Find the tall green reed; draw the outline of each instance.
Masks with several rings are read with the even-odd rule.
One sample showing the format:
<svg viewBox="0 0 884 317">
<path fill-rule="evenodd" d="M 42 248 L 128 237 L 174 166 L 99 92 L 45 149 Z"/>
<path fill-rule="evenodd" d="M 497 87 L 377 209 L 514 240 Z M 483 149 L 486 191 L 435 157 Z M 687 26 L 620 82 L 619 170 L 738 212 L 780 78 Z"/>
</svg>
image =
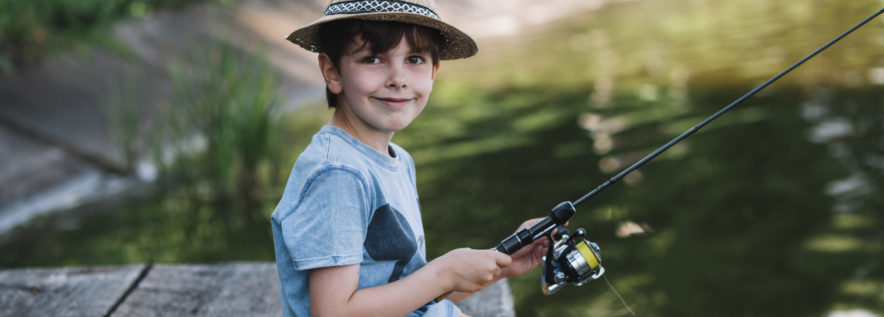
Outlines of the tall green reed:
<svg viewBox="0 0 884 317">
<path fill-rule="evenodd" d="M 184 60 L 172 63 L 169 72 L 174 92 L 169 104 L 165 105 L 159 116 L 165 127 L 166 133 L 156 144 L 174 144 L 173 160 L 163 165 L 163 169 L 172 179 L 197 188 L 197 192 L 214 202 L 236 200 L 248 203 L 260 202 L 262 195 L 261 187 L 268 185 L 268 177 L 274 175 L 280 159 L 280 151 L 277 145 L 281 131 L 280 99 L 276 93 L 279 86 L 279 77 L 262 55 L 253 55 L 239 50 L 228 44 L 222 43 L 208 48 L 195 50 Z"/>
</svg>

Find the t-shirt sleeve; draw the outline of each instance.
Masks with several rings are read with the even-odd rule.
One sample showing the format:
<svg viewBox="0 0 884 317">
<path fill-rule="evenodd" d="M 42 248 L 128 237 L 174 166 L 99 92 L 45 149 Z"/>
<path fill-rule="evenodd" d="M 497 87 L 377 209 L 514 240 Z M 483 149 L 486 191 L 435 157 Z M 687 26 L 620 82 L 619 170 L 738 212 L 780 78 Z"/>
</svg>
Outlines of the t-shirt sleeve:
<svg viewBox="0 0 884 317">
<path fill-rule="evenodd" d="M 283 239 L 296 269 L 305 270 L 322 267 L 356 264 L 362 261 L 363 247 L 370 210 L 366 182 L 357 172 L 344 168 L 328 168 L 314 174 L 306 183 L 293 210 L 281 223 Z"/>
</svg>

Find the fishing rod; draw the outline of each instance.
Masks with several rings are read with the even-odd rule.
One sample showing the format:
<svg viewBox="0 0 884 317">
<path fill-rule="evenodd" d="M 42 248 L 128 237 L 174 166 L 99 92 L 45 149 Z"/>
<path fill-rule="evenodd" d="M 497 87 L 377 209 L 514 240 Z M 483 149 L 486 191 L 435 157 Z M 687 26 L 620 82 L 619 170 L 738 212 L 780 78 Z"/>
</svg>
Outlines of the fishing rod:
<svg viewBox="0 0 884 317">
<path fill-rule="evenodd" d="M 519 231 L 506 238 L 493 249 L 510 255 L 540 238 L 546 237 L 552 244 L 543 260 L 544 265 L 541 280 L 542 291 L 548 295 L 554 293 L 569 283 L 580 286 L 587 282 L 601 277 L 605 271 L 601 264 L 600 249 L 596 243 L 585 240 L 586 233 L 583 228 L 577 229 L 574 235 L 569 235 L 564 226 L 576 212 L 576 207 L 634 170 L 640 167 L 725 113 L 760 91 L 884 12 L 884 7 L 861 22 L 814 51 L 805 57 L 744 95 L 627 168 L 572 203 L 568 201 L 560 203 L 551 210 L 549 215 L 533 226 Z"/>
</svg>

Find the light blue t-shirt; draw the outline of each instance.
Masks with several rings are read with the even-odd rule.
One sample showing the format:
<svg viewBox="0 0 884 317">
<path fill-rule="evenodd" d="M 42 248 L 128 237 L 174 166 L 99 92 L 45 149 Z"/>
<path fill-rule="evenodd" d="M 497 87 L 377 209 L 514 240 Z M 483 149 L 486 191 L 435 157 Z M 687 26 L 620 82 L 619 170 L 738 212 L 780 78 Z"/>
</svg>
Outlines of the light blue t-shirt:
<svg viewBox="0 0 884 317">
<path fill-rule="evenodd" d="M 389 150 L 392 157 L 378 152 L 336 127 L 324 126 L 313 138 L 311 143 L 296 161 L 281 200 L 272 215 L 272 227 L 278 273 L 280 278 L 282 309 L 285 317 L 310 315 L 309 299 L 308 270 L 323 267 L 360 264 L 358 288 L 374 287 L 395 281 L 426 265 L 424 236 L 415 179 L 414 163 L 409 153 L 392 143 Z M 451 301 L 445 300 L 439 303 L 429 303 L 414 312 L 409 316 L 460 316 L 460 311 Z"/>
</svg>

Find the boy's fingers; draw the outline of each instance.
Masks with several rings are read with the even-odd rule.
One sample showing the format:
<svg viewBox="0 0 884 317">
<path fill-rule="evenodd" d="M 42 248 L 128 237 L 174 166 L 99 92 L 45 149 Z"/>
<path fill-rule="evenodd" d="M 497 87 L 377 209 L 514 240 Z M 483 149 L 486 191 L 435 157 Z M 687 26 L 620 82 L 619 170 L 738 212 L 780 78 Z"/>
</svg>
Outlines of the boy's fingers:
<svg viewBox="0 0 884 317">
<path fill-rule="evenodd" d="M 510 256 L 500 252 L 496 251 L 488 251 L 493 253 L 498 266 L 503 267 L 509 266 L 512 260 Z"/>
<path fill-rule="evenodd" d="M 531 244 L 537 247 L 548 246 L 549 244 L 549 240 L 545 239 L 538 239 L 531 243 Z"/>
<path fill-rule="evenodd" d="M 548 246 L 542 246 L 544 247 L 537 248 L 534 256 L 539 259 L 540 258 L 547 254 L 548 248 Z"/>
</svg>

